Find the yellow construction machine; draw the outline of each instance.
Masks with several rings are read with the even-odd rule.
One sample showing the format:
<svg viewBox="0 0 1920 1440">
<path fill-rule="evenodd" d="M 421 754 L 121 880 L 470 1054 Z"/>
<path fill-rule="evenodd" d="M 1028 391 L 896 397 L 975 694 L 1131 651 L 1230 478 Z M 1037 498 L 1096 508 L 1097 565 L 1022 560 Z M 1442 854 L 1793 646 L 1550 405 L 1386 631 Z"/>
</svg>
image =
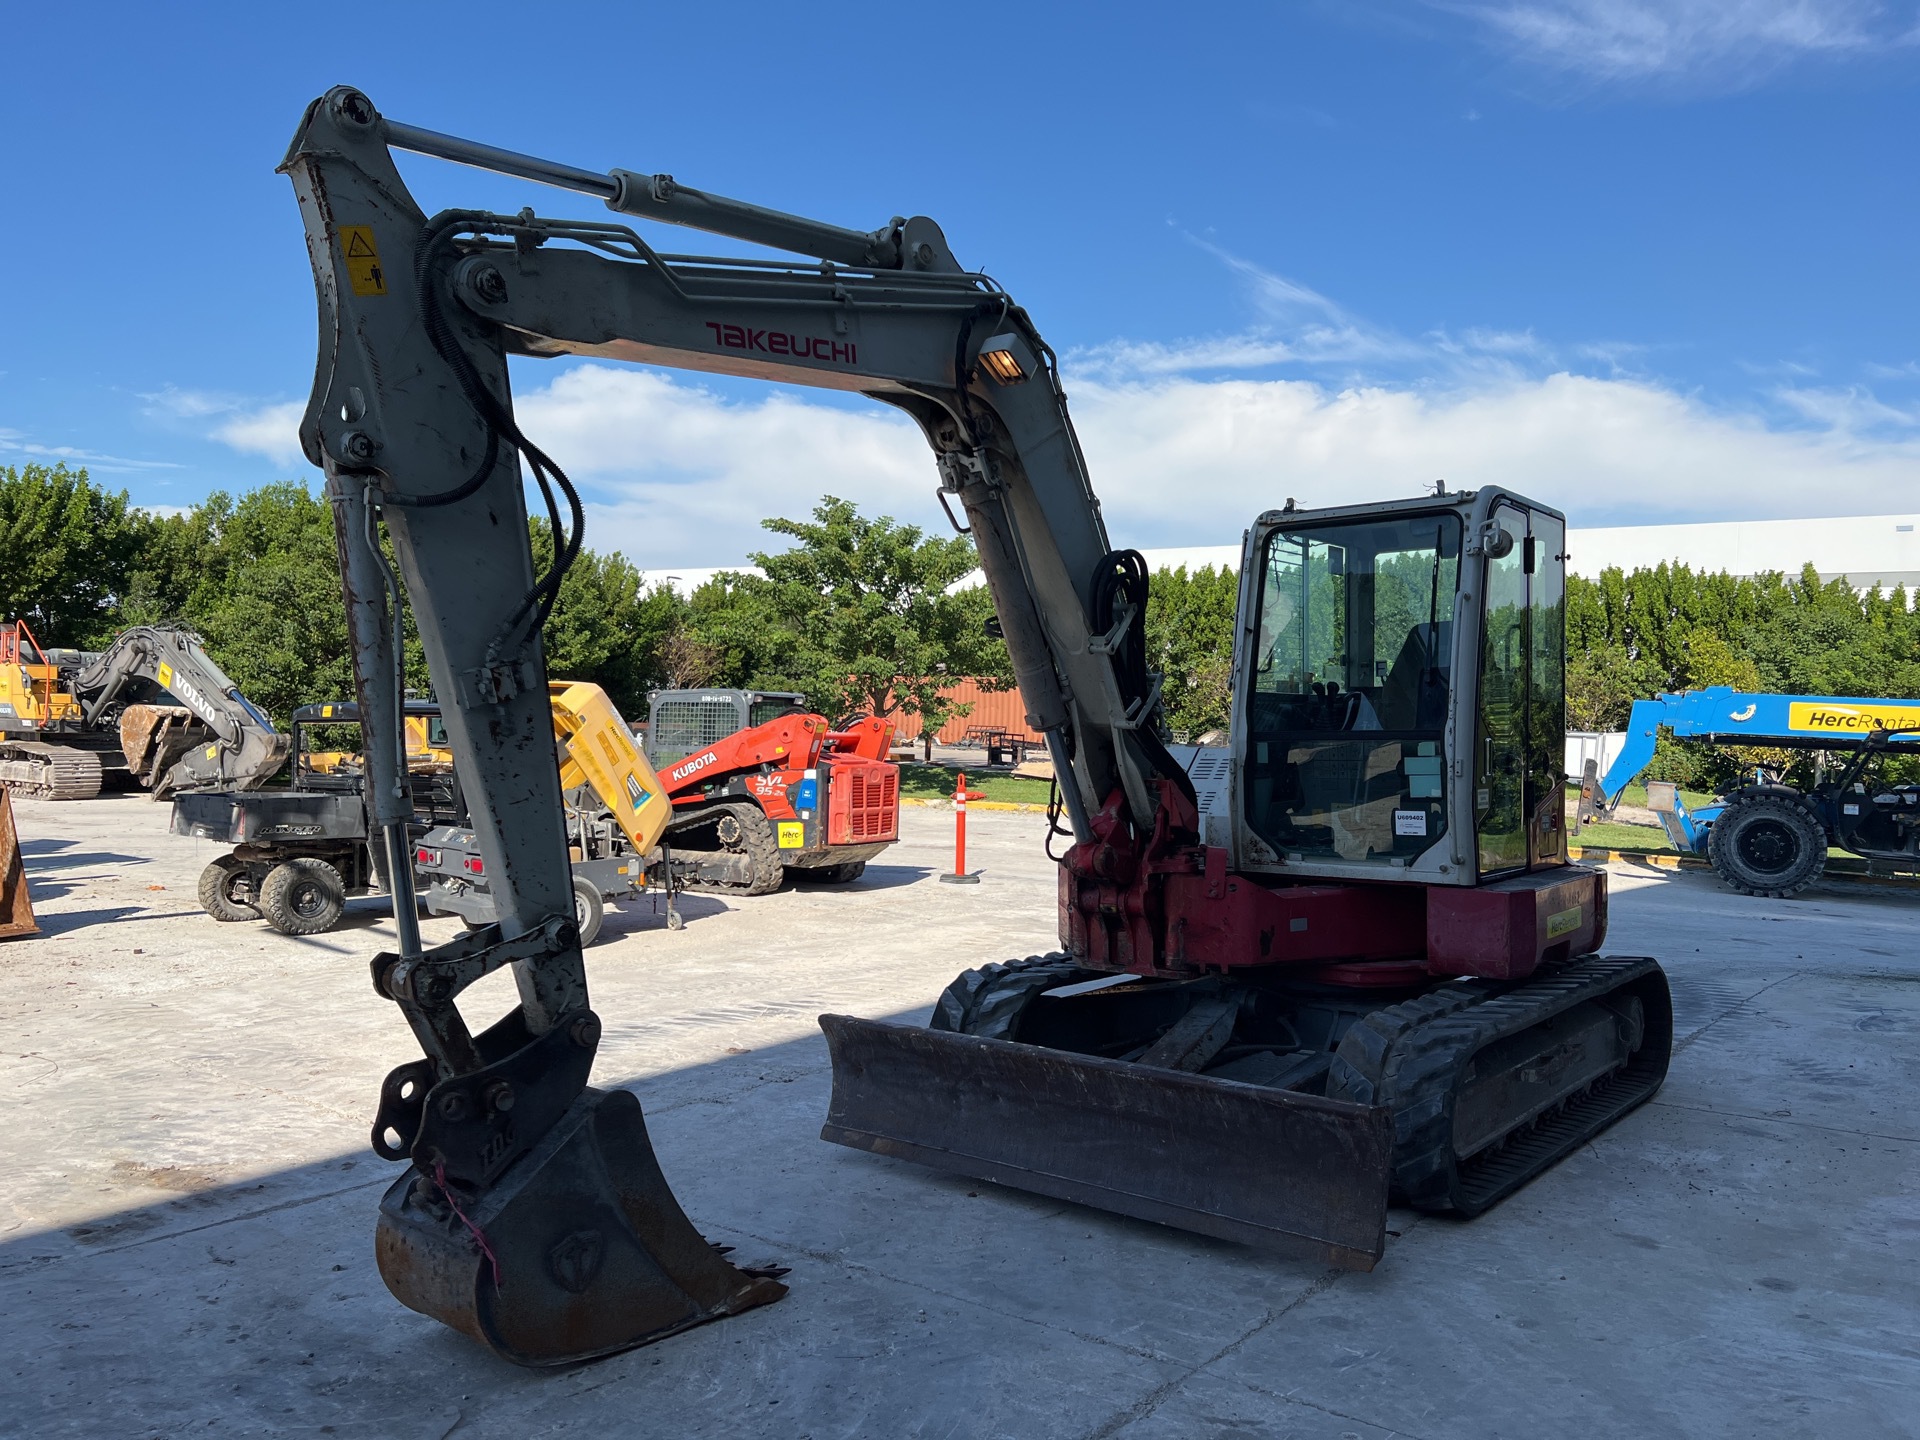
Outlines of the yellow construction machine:
<svg viewBox="0 0 1920 1440">
<path fill-rule="evenodd" d="M 285 763 L 289 742 L 208 655 L 198 635 L 177 626 L 137 626 L 122 632 L 103 653 L 44 647 L 22 619 L 0 623 L 0 785 L 24 798 L 52 800 L 86 799 L 98 793 L 108 775 L 125 770 L 158 798 L 174 793 L 253 789 L 269 780 Z"/>
<path fill-rule="evenodd" d="M 637 899 L 657 883 L 664 889 L 668 927 L 681 929 L 681 919 L 672 902 L 676 887 L 672 858 L 662 841 L 673 812 L 662 782 L 604 689 L 590 682 L 553 681 L 548 686 L 581 945 L 591 944 L 601 930 L 606 902 Z M 471 927 L 493 923 L 499 915 L 481 849 L 470 826 L 439 826 L 423 836 L 415 848 L 415 869 L 426 885 L 421 896 L 430 913 L 459 914 Z"/>
</svg>

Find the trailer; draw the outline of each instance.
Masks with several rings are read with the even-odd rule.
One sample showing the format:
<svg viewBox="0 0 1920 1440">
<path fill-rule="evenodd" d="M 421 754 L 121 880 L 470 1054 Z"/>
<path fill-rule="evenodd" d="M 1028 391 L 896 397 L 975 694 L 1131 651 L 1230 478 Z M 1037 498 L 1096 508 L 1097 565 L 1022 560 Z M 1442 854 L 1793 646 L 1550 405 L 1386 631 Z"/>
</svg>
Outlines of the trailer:
<svg viewBox="0 0 1920 1440">
<path fill-rule="evenodd" d="M 1648 800 L 1675 850 L 1707 857 L 1724 882 L 1741 893 L 1778 898 L 1793 895 L 1821 877 L 1831 847 L 1898 869 L 1920 868 L 1920 784 L 1900 777 L 1900 759 L 1920 759 L 1920 701 L 1744 692 L 1721 686 L 1639 700 L 1632 707 L 1624 745 L 1603 776 L 1593 759 L 1586 764 L 1574 826 L 1611 816 L 1627 786 L 1651 763 L 1662 727 L 1680 739 L 1718 746 L 1743 745 L 1814 752 L 1838 763 L 1818 765 L 1814 784 L 1804 789 L 1788 784 L 1780 772 L 1761 766 L 1711 804 L 1690 809 L 1671 782 L 1649 781 Z"/>
</svg>

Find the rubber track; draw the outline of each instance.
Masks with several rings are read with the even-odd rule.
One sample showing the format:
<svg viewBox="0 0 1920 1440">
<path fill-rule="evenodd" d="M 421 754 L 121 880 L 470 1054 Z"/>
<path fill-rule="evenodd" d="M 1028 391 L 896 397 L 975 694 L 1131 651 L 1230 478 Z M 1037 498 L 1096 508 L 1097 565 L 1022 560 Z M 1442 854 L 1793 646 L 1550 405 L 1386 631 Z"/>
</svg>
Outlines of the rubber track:
<svg viewBox="0 0 1920 1440">
<path fill-rule="evenodd" d="M 755 896 L 773 893 L 780 887 L 785 875 L 772 822 L 759 807 L 746 802 L 735 802 L 701 810 L 683 820 L 670 822 L 665 838 L 671 846 L 676 825 L 683 834 L 701 826 L 716 823 L 718 811 L 732 812 L 742 827 L 741 849 L 736 852 L 717 852 L 745 854 L 752 866 L 754 879 L 744 884 L 722 881 L 699 880 L 686 882 L 682 888 L 693 893 L 724 894 Z M 689 855 L 703 853 L 694 849 Z"/>
<path fill-rule="evenodd" d="M 1396 1198 L 1421 1210 L 1477 1215 L 1652 1096 L 1664 1079 L 1671 1051 L 1671 1013 L 1662 970 L 1651 958 L 1593 956 L 1518 985 L 1486 981 L 1459 982 L 1364 1017 L 1342 1038 L 1330 1076 L 1329 1095 L 1393 1107 L 1396 1137 L 1394 1187 Z M 1462 1162 L 1453 1152 L 1453 1094 L 1466 1064 L 1484 1047 L 1591 999 L 1602 998 L 1650 978 L 1659 980 L 1661 1004 L 1646 1006 L 1643 1045 L 1626 1064 L 1541 1117 L 1528 1129 Z"/>
<path fill-rule="evenodd" d="M 76 800 L 90 798 L 98 794 L 102 783 L 102 772 L 98 756 L 89 751 L 44 742 L 12 741 L 0 743 L 0 773 L 9 789 L 23 797 L 52 801 Z"/>
<path fill-rule="evenodd" d="M 1060 951 L 1002 963 L 993 963 L 963 973 L 943 991 L 930 1020 L 928 1028 L 995 1039 L 1011 1040 L 1018 1021 L 1029 1003 L 1044 991 L 1079 977 L 1082 972 L 1072 959 Z"/>
</svg>

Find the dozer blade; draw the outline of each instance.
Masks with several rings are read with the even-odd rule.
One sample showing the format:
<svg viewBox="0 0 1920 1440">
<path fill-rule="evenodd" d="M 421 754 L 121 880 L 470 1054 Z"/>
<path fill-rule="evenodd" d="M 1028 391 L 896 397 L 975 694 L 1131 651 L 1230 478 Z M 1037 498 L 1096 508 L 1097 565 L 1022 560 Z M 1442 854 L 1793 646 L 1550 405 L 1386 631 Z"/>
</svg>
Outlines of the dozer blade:
<svg viewBox="0 0 1920 1440">
<path fill-rule="evenodd" d="M 694 1326 L 777 1300 L 787 1292 L 770 1271 L 744 1271 L 727 1262 L 692 1226 L 670 1191 L 654 1156 L 638 1100 L 628 1092 L 585 1090 L 539 1145 L 469 1203 L 414 1167 L 384 1195 L 376 1235 L 377 1260 L 384 1280 L 400 1302 L 471 1336 L 505 1359 L 528 1366 L 563 1365 L 649 1343 Z"/>
<path fill-rule="evenodd" d="M 832 1058 L 833 1093 L 822 1139 L 1225 1239 L 1316 1255 L 1345 1268 L 1370 1270 L 1382 1254 L 1393 1145 L 1389 1110 L 1000 1040 L 825 1014 L 820 1019 Z"/>
</svg>

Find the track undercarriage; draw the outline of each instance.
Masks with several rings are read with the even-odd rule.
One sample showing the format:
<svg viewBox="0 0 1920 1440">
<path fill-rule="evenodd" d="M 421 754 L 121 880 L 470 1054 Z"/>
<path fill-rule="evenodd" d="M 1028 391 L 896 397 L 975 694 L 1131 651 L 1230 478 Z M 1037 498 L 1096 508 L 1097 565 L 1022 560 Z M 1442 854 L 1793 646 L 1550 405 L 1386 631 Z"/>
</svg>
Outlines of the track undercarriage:
<svg viewBox="0 0 1920 1440">
<path fill-rule="evenodd" d="M 88 799 L 99 793 L 106 773 L 100 750 L 74 744 L 32 740 L 0 739 L 0 783 L 19 798 L 49 801 Z M 110 758 L 119 760 L 117 751 Z"/>
<path fill-rule="evenodd" d="M 1388 1203 L 1472 1217 L 1511 1193 L 1651 1096 L 1663 1081 L 1671 1046 L 1671 1008 L 1665 976 L 1653 960 L 1586 956 L 1541 969 L 1525 981 L 1453 980 L 1372 991 L 1262 977 L 1159 980 L 1087 970 L 1060 953 L 965 972 L 941 997 L 928 1030 L 831 1015 L 822 1019 L 834 1057 L 835 1092 L 823 1138 L 1220 1237 L 1313 1251 L 1347 1267 L 1370 1269 L 1382 1252 Z"/>
</svg>

